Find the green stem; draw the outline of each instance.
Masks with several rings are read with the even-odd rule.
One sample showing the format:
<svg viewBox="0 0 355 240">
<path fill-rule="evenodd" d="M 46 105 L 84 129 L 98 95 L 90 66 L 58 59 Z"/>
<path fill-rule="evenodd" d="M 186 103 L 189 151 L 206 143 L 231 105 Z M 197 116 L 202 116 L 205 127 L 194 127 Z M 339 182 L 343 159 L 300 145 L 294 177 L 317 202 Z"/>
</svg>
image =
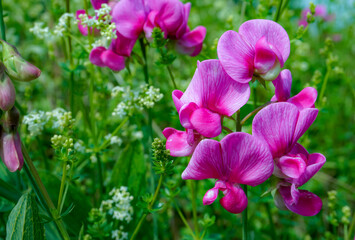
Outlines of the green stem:
<svg viewBox="0 0 355 240">
<path fill-rule="evenodd" d="M 42 198 L 49 210 L 52 216 L 54 221 L 60 232 L 63 238 L 63 239 L 68 240 L 70 239 L 58 212 L 53 203 L 45 187 L 42 182 L 36 169 L 30 157 L 24 144 L 21 144 L 21 148 L 23 153 L 24 159 L 28 168 L 28 173 L 30 177 L 34 180 L 34 184 L 39 191 L 41 196 L 40 199 Z"/>
<path fill-rule="evenodd" d="M 192 209 L 193 215 L 193 219 L 195 231 L 195 235 L 198 236 L 200 235 L 199 232 L 198 222 L 197 213 L 196 196 L 197 198 L 196 191 L 196 182 L 192 180 L 189 181 L 189 182 L 191 193 Z"/>
<path fill-rule="evenodd" d="M 270 234 L 272 239 L 277 239 L 276 233 L 273 221 L 271 212 L 270 208 L 270 204 L 269 203 L 265 203 L 265 207 L 268 215 L 270 230 Z"/>
<path fill-rule="evenodd" d="M 283 0 L 280 0 L 279 3 L 277 11 L 275 17 L 274 21 L 277 22 L 278 22 L 279 19 L 282 11 L 280 10 L 282 10 L 282 6 Z"/>
<path fill-rule="evenodd" d="M 70 65 L 70 74 L 69 87 L 70 105 L 70 109 L 73 114 L 74 114 L 74 74 L 73 70 L 74 66 L 74 62 L 72 54 L 72 46 L 71 35 L 69 34 L 67 34 L 67 54 L 69 59 Z M 66 12 L 69 13 L 70 13 L 70 0 L 66 0 Z M 67 21 L 67 27 L 69 33 L 70 31 L 71 26 L 70 22 L 70 18 L 68 18 Z"/>
<path fill-rule="evenodd" d="M 143 38 L 140 38 L 139 41 L 142 53 L 143 58 L 144 60 L 143 69 L 144 75 L 144 79 L 147 84 L 149 84 L 149 79 L 148 68 L 147 59 L 146 48 Z"/>
<path fill-rule="evenodd" d="M 202 232 L 202 234 L 200 238 L 200 240 L 203 240 L 205 235 L 207 231 L 207 228 L 205 228 Z"/>
<path fill-rule="evenodd" d="M 255 109 L 246 116 L 245 116 L 241 122 L 241 126 L 243 126 L 247 120 L 255 114 L 259 112 L 262 109 L 270 104 L 275 103 L 271 101 L 268 102 L 259 107 Z"/>
<path fill-rule="evenodd" d="M 322 105 L 323 101 L 323 98 L 326 88 L 329 77 L 331 70 L 330 66 L 328 65 L 327 64 L 327 69 L 326 74 L 324 78 L 321 90 L 319 96 L 319 100 L 317 101 L 320 101 L 322 107 L 323 103 Z"/>
<path fill-rule="evenodd" d="M 242 220 L 243 236 L 243 240 L 248 240 L 248 213 L 247 209 L 248 211 L 248 205 L 242 213 Z M 243 189 L 246 196 L 247 199 L 248 193 L 247 185 L 243 185 Z"/>
<path fill-rule="evenodd" d="M 163 179 L 163 175 L 160 175 L 159 181 L 154 193 L 153 198 L 149 205 L 148 206 L 148 210 L 151 210 L 156 200 L 160 190 L 162 183 Z M 144 213 L 141 217 L 130 239 L 131 240 L 133 240 L 136 236 L 137 235 L 144 220 L 148 214 L 146 213 Z"/>
<path fill-rule="evenodd" d="M 64 188 L 66 184 L 67 172 L 67 162 L 65 161 L 64 160 L 63 165 L 62 176 L 60 190 L 58 199 L 57 210 L 60 215 L 61 212 L 61 208 L 63 197 Z"/>
<path fill-rule="evenodd" d="M 3 11 L 2 0 L 0 0 L 0 24 L 1 32 L 1 36 L 4 41 L 6 41 L 5 25 L 3 18 Z"/>
<path fill-rule="evenodd" d="M 236 113 L 236 131 L 239 132 L 242 130 L 241 118 L 240 114 L 240 110 L 239 109 Z"/>
<path fill-rule="evenodd" d="M 348 225 L 346 224 L 344 224 L 344 240 L 348 240 L 349 239 L 348 232 Z"/>
<path fill-rule="evenodd" d="M 352 236 L 352 233 L 355 226 L 355 210 L 352 218 L 352 221 L 350 225 L 350 227 L 348 233 L 349 236 Z"/>
<path fill-rule="evenodd" d="M 179 89 L 178 88 L 175 81 L 171 68 L 168 64 L 167 67 L 167 68 L 171 79 L 174 87 L 175 89 Z"/>
<path fill-rule="evenodd" d="M 175 201 L 173 200 L 174 205 L 181 219 L 186 227 L 189 231 L 190 235 L 194 238 L 192 239 L 198 239 L 195 235 L 193 231 L 189 225 L 186 219 L 180 209 Z"/>
</svg>

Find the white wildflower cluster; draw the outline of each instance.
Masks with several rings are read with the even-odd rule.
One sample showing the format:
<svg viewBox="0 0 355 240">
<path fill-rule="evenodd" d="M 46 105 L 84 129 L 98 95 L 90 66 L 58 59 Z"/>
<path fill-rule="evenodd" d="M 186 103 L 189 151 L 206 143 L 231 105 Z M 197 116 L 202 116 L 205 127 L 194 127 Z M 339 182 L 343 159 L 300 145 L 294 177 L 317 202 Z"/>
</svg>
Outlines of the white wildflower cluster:
<svg viewBox="0 0 355 240">
<path fill-rule="evenodd" d="M 74 15 L 75 14 L 69 13 L 64 13 L 59 19 L 58 23 L 54 28 L 54 35 L 62 37 L 64 32 L 68 29 L 68 22 L 73 22 L 75 25 L 77 22 L 77 21 Z"/>
<path fill-rule="evenodd" d="M 112 239 L 117 240 L 124 240 L 128 239 L 128 233 L 123 231 L 123 226 L 119 226 L 121 227 L 117 230 L 113 230 L 111 234 Z"/>
<path fill-rule="evenodd" d="M 100 30 L 101 35 L 103 38 L 98 40 L 98 41 L 93 44 L 92 47 L 101 46 L 105 46 L 109 40 L 115 39 L 117 38 L 116 31 L 116 26 L 114 22 L 112 22 L 112 16 L 110 15 L 111 9 L 111 7 L 106 4 L 102 4 L 100 9 L 95 10 L 95 16 L 97 17 L 91 17 L 86 14 L 80 14 L 79 16 L 82 25 L 86 26 L 91 28 Z"/>
<path fill-rule="evenodd" d="M 142 110 L 145 108 L 150 108 L 154 107 L 155 103 L 163 98 L 163 94 L 161 93 L 159 88 L 155 88 L 152 86 L 147 85 L 149 84 L 145 84 L 140 86 L 139 90 L 135 91 L 130 89 L 130 87 L 122 87 L 118 86 L 113 88 L 111 94 L 115 98 L 117 98 L 121 100 L 113 111 L 112 115 L 121 118 L 130 114 L 134 109 Z"/>
<path fill-rule="evenodd" d="M 28 30 L 33 33 L 37 38 L 42 39 L 49 39 L 53 38 L 53 36 L 49 30 L 49 28 L 47 27 L 43 27 L 44 23 L 42 22 L 36 22 L 33 27 Z"/>
<path fill-rule="evenodd" d="M 104 137 L 106 140 L 109 140 L 111 145 L 116 144 L 120 146 L 122 143 L 122 139 L 117 136 L 112 136 L 112 134 L 109 134 Z"/>
<path fill-rule="evenodd" d="M 123 186 L 122 185 L 119 189 L 113 188 L 111 192 L 109 194 L 112 198 L 113 199 L 106 200 L 101 203 L 100 210 L 104 212 L 107 211 L 108 214 L 112 216 L 112 218 L 120 221 L 124 221 L 128 223 L 132 220 L 133 211 L 133 207 L 131 206 L 131 202 L 133 198 L 127 190 L 127 187 Z"/>
<path fill-rule="evenodd" d="M 85 146 L 84 145 L 83 141 L 81 140 L 77 140 L 74 145 L 74 150 L 78 152 L 83 154 L 86 153 L 87 150 Z"/>
<path fill-rule="evenodd" d="M 46 126 L 56 130 L 62 131 L 65 129 L 72 127 L 73 124 L 75 120 L 72 117 L 71 112 L 68 112 L 61 108 L 57 108 L 52 111 L 48 111 L 48 112 L 41 111 L 29 113 L 29 114 L 24 116 L 23 120 L 23 124 L 27 125 L 27 127 L 29 131 L 31 136 L 36 136 L 40 135 L 44 128 Z"/>
</svg>

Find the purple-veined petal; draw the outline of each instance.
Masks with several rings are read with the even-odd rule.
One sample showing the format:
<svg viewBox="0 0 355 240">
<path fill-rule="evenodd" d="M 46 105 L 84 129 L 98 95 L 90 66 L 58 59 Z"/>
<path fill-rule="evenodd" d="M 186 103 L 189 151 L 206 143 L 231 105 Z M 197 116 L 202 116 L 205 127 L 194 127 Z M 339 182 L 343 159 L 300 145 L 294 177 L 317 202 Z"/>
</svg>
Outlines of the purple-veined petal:
<svg viewBox="0 0 355 240">
<path fill-rule="evenodd" d="M 192 123 L 191 122 L 191 116 L 193 112 L 199 108 L 196 103 L 192 102 L 189 103 L 184 105 L 180 108 L 179 112 L 179 116 L 180 122 L 183 127 L 188 129 L 192 129 L 193 127 Z"/>
<path fill-rule="evenodd" d="M 195 56 L 199 54 L 202 48 L 203 42 L 205 38 L 206 34 L 206 28 L 202 26 L 197 26 L 194 30 L 186 32 L 177 42 L 176 45 L 177 52 L 178 51 L 183 54 L 187 54 L 191 56 Z"/>
<path fill-rule="evenodd" d="M 137 40 L 138 39 L 130 39 L 125 37 L 118 32 L 116 32 L 117 37 L 116 39 L 112 39 L 112 41 L 109 49 L 113 51 L 115 53 L 119 55 L 129 57 L 131 54 L 133 48 Z"/>
<path fill-rule="evenodd" d="M 307 165 L 304 173 L 298 178 L 294 180 L 293 179 L 293 183 L 297 185 L 298 187 L 301 186 L 310 180 L 322 167 L 325 164 L 326 160 L 325 156 L 319 153 L 315 153 L 309 154 L 303 146 L 297 143 L 296 143 L 294 147 L 291 151 L 290 153 L 293 154 L 303 154 L 307 159 Z"/>
<path fill-rule="evenodd" d="M 261 19 L 250 20 L 245 22 L 240 26 L 239 30 L 239 34 L 246 38 L 244 39 L 247 41 L 253 46 L 255 46 L 257 42 L 260 38 L 265 36 L 267 42 L 278 49 L 282 56 L 282 60 L 280 63 L 286 61 L 289 55 L 290 51 L 290 41 L 287 33 L 283 27 L 274 21 Z"/>
<path fill-rule="evenodd" d="M 293 144 L 295 144 L 298 140 L 306 131 L 312 124 L 315 120 L 317 116 L 318 112 L 318 109 L 312 108 L 306 108 L 299 112 L 299 116 L 297 120 L 297 125 L 294 133 L 293 140 Z"/>
<path fill-rule="evenodd" d="M 275 95 L 277 100 L 281 102 L 287 101 L 290 97 L 291 88 L 292 84 L 292 77 L 291 72 L 287 69 L 285 69 L 281 71 L 279 75 L 273 82 L 273 83 L 275 87 Z"/>
<path fill-rule="evenodd" d="M 183 104 L 180 99 L 184 93 L 182 91 L 178 90 L 174 90 L 172 93 L 172 98 L 176 108 L 177 112 L 179 112 L 181 108 L 183 105 Z"/>
<path fill-rule="evenodd" d="M 127 38 L 134 39 L 138 39 L 139 35 L 143 30 L 143 26 L 146 20 L 146 8 L 143 0 L 120 0 L 115 6 L 112 11 L 112 15 L 113 19 L 112 20 L 116 25 L 117 31 L 122 35 Z"/>
<path fill-rule="evenodd" d="M 297 189 L 293 191 L 292 196 L 291 193 L 291 186 L 280 186 L 278 190 L 284 200 L 284 202 L 287 208 L 291 211 L 297 214 L 304 216 L 313 216 L 317 214 L 318 214 L 322 207 L 322 200 L 316 195 L 308 191 L 304 190 L 297 190 Z M 298 199 L 297 203 L 293 200 Z"/>
<path fill-rule="evenodd" d="M 120 71 L 124 69 L 125 67 L 125 57 L 119 55 L 110 50 L 105 50 L 101 55 L 101 59 L 107 68 L 108 67 L 114 71 Z"/>
<path fill-rule="evenodd" d="M 239 185 L 227 186 L 227 188 L 224 192 L 225 196 L 220 199 L 220 204 L 229 212 L 236 214 L 241 213 L 246 207 L 248 203 L 248 200 L 244 192 L 240 187 Z"/>
<path fill-rule="evenodd" d="M 272 174 L 274 167 L 273 159 L 267 145 L 255 137 L 246 133 L 239 132 L 235 133 L 231 133 L 221 140 L 223 159 L 224 176 L 231 182 L 250 185 L 251 186 L 256 186 L 267 180 Z"/>
<path fill-rule="evenodd" d="M 9 133 L 3 132 L 1 135 L 1 139 L 0 154 L 3 161 L 6 166 L 9 170 L 10 172 L 14 172 L 18 170 L 21 170 L 24 162 L 21 147 L 21 141 L 18 133 Z"/>
<path fill-rule="evenodd" d="M 248 84 L 242 84 L 235 81 L 230 77 L 227 74 L 223 69 L 219 61 L 217 60 L 206 60 L 198 64 L 198 70 L 199 78 L 195 79 L 200 81 L 196 85 L 200 86 L 200 91 L 202 102 L 203 107 L 207 108 L 213 111 L 222 115 L 230 116 L 242 107 L 248 101 L 250 94 L 250 88 Z"/>
<path fill-rule="evenodd" d="M 276 56 L 270 47 L 266 40 L 266 36 L 264 36 L 258 40 L 255 46 L 255 52 L 254 65 L 255 69 L 257 72 L 262 74 L 268 72 L 273 66 L 276 60 Z"/>
<path fill-rule="evenodd" d="M 218 136 L 221 133 L 222 129 L 221 118 L 219 114 L 218 113 L 214 113 L 209 110 L 205 108 L 200 108 L 195 110 L 191 113 L 189 121 L 190 120 L 191 125 L 197 132 L 206 137 L 211 138 Z M 180 111 L 180 115 L 181 117 L 182 110 Z M 180 121 L 182 121 L 181 118 L 180 116 Z"/>
<path fill-rule="evenodd" d="M 102 46 L 98 46 L 100 47 L 93 48 L 90 53 L 89 58 L 90 62 L 97 66 L 101 67 L 105 67 L 106 66 L 104 62 L 102 61 L 101 57 L 102 53 L 106 51 L 106 48 Z"/>
<path fill-rule="evenodd" d="M 92 5 L 94 9 L 100 9 L 102 4 L 108 4 L 109 0 L 91 0 Z"/>
<path fill-rule="evenodd" d="M 191 143 L 188 142 L 188 135 L 185 131 L 181 131 L 171 128 L 165 128 L 162 133 L 166 138 L 167 140 L 166 145 L 166 149 L 169 149 L 170 151 L 171 156 L 177 157 L 188 156 L 192 154 L 195 148 L 198 143 L 198 141 Z"/>
<path fill-rule="evenodd" d="M 289 103 L 283 102 L 281 103 L 275 103 L 268 106 L 263 109 L 255 116 L 253 121 L 252 128 L 253 135 L 263 140 L 269 147 L 274 158 L 280 157 L 288 153 L 292 149 L 294 137 L 294 133 L 296 129 L 297 122 L 299 113 L 297 107 Z"/>
<path fill-rule="evenodd" d="M 317 91 L 315 88 L 311 87 L 306 87 L 308 88 L 304 88 L 301 92 L 289 99 L 288 98 L 288 102 L 292 103 L 297 106 L 299 110 L 303 110 L 305 108 L 313 108 L 317 98 Z"/>
<path fill-rule="evenodd" d="M 211 139 L 205 139 L 200 142 L 197 146 L 195 150 L 187 167 L 182 174 L 182 179 L 192 179 L 197 180 L 208 179 L 208 178 L 225 180 L 223 176 L 225 171 L 224 167 L 222 163 L 222 153 L 221 146 L 219 142 Z"/>
<path fill-rule="evenodd" d="M 276 163 L 281 172 L 285 175 L 293 179 L 298 178 L 305 172 L 306 167 L 306 163 L 304 159 L 300 156 L 291 156 L 287 155 L 281 157 L 276 160 Z"/>
<path fill-rule="evenodd" d="M 252 45 L 244 39 L 242 35 L 234 31 L 228 31 L 223 34 L 219 40 L 217 47 L 217 51 L 218 57 L 224 69 L 231 78 L 238 82 L 243 83 L 248 83 L 252 79 L 254 70 L 254 58 L 255 54 L 254 47 L 256 45 Z"/>
<path fill-rule="evenodd" d="M 202 100 L 204 96 L 203 93 L 203 88 L 202 83 L 203 79 L 200 78 L 199 70 L 197 66 L 197 69 L 196 69 L 193 77 L 188 87 L 180 99 L 183 104 L 186 104 L 192 102 L 196 103 L 200 108 L 202 105 Z M 196 65 L 199 65 L 199 61 L 198 64 Z"/>
</svg>

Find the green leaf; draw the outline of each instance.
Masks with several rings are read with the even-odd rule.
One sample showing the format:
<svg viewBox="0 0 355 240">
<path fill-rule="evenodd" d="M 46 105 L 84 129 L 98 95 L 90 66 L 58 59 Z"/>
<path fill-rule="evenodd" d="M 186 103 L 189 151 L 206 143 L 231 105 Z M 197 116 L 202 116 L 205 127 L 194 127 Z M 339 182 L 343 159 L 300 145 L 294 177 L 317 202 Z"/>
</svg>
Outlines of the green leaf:
<svg viewBox="0 0 355 240">
<path fill-rule="evenodd" d="M 31 193 L 28 192 L 21 196 L 21 197 L 16 205 L 11 212 L 8 219 L 6 229 L 7 233 L 6 240 L 30 239 L 37 240 L 45 239 L 44 236 L 44 226 L 39 216 L 39 212 L 36 201 Z"/>
</svg>

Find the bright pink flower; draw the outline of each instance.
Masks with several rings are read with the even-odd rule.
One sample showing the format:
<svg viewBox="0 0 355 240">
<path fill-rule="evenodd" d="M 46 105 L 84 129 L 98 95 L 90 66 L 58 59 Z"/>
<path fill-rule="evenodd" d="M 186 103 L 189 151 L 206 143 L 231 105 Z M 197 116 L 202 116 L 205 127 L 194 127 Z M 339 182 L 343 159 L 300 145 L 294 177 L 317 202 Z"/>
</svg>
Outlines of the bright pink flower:
<svg viewBox="0 0 355 240">
<path fill-rule="evenodd" d="M 288 102 L 292 103 L 297 106 L 299 110 L 301 110 L 305 108 L 314 108 L 314 105 L 317 98 L 317 91 L 315 88 L 311 87 L 304 88 L 303 90 L 296 95 L 290 98 L 291 87 L 292 83 L 292 77 L 291 72 L 287 69 L 283 69 L 280 73 L 278 77 L 273 81 L 273 83 L 275 87 L 275 94 L 272 98 L 271 100 L 273 101 L 284 102 Z"/>
<path fill-rule="evenodd" d="M 242 83 L 247 83 L 252 80 L 253 76 L 259 77 L 269 81 L 274 80 L 278 75 L 289 55 L 290 51 L 290 42 L 286 31 L 278 23 L 268 20 L 257 19 L 248 21 L 242 24 L 239 29 L 239 32 L 231 31 L 225 32 L 221 37 L 218 43 L 217 50 L 218 56 L 225 71 L 236 81 Z"/>
<path fill-rule="evenodd" d="M 195 131 L 191 129 L 187 129 L 184 131 L 180 131 L 173 128 L 168 127 L 163 130 L 163 134 L 167 140 L 166 145 L 166 149 L 170 149 L 170 155 L 174 157 L 190 156 L 193 152 L 200 141 L 202 137 L 202 136 Z"/>
<path fill-rule="evenodd" d="M 203 44 L 206 34 L 206 28 L 202 26 L 197 26 L 194 30 L 186 32 L 176 43 L 176 49 L 178 52 L 192 56 L 196 56 L 201 52 Z"/>
<path fill-rule="evenodd" d="M 108 4 L 109 2 L 109 0 L 91 0 L 92 5 L 94 9 L 100 9 L 102 4 Z"/>
<path fill-rule="evenodd" d="M 24 162 L 21 147 L 21 140 L 18 133 L 8 133 L 4 131 L 1 132 L 0 153 L 2 160 L 10 172 L 14 172 L 18 170 L 21 170 Z"/>
<path fill-rule="evenodd" d="M 173 91 L 173 99 L 179 115 L 180 121 L 183 127 L 187 129 L 193 129 L 203 136 L 210 138 L 218 136 L 221 132 L 222 128 L 221 121 L 221 117 L 225 115 L 230 116 L 243 106 L 248 101 L 250 94 L 250 90 L 248 84 L 241 84 L 231 79 L 223 70 L 218 60 L 207 60 L 202 62 L 198 62 L 198 66 L 191 82 L 187 89 L 184 93 L 179 90 Z"/>
<path fill-rule="evenodd" d="M 199 180 L 211 178 L 212 179 L 218 179 L 215 184 L 215 187 L 207 191 L 203 199 L 203 204 L 206 205 L 212 204 L 217 198 L 219 189 L 226 195 L 220 199 L 221 205 L 228 211 L 232 213 L 239 213 L 243 211 L 247 205 L 248 201 L 246 195 L 238 184 L 244 184 L 254 186 L 261 184 L 271 176 L 273 171 L 273 161 L 270 152 L 265 144 L 256 138 L 246 133 L 239 132 L 228 135 L 219 142 L 214 140 L 208 139 L 202 140 L 196 148 L 192 157 L 187 167 L 182 174 L 182 179 L 190 179 Z"/>
<path fill-rule="evenodd" d="M 101 46 L 93 49 L 92 50 L 89 57 L 90 61 L 95 65 L 99 66 L 100 67 L 108 67 L 114 71 L 119 71 L 124 69 L 125 67 L 125 57 L 122 56 L 117 54 L 111 50 Z"/>
<path fill-rule="evenodd" d="M 1 69 L 0 71 L 4 71 L 1 73 L 0 74 L 0 109 L 3 111 L 7 111 L 11 109 L 14 106 L 16 97 L 16 92 L 13 84 L 11 80 L 7 75 L 5 72 L 5 69 Z M 2 67 L 0 66 L 0 68 L 4 68 Z"/>
<path fill-rule="evenodd" d="M 315 12 L 314 16 L 319 17 L 324 20 L 327 21 L 331 21 L 335 18 L 334 17 L 333 15 L 328 15 L 326 6 L 324 5 L 317 5 L 315 8 Z M 299 26 L 303 25 L 305 27 L 308 25 L 307 18 L 308 13 L 312 13 L 311 12 L 309 8 L 304 8 L 306 9 L 303 9 L 301 14 L 301 18 L 298 23 Z"/>
<path fill-rule="evenodd" d="M 321 199 L 314 194 L 304 190 L 297 189 L 304 184 L 315 174 L 319 171 L 326 161 L 324 155 L 317 153 L 309 154 L 297 141 L 305 132 L 314 121 L 318 113 L 318 109 L 312 108 L 305 108 L 300 111 L 296 105 L 286 102 L 272 104 L 264 108 L 255 116 L 252 126 L 254 136 L 262 140 L 268 145 L 273 157 L 275 165 L 274 175 L 282 179 L 274 199 L 277 206 L 282 209 L 288 209 L 298 214 L 305 216 L 312 216 L 316 214 L 320 211 L 322 204 Z"/>
</svg>

